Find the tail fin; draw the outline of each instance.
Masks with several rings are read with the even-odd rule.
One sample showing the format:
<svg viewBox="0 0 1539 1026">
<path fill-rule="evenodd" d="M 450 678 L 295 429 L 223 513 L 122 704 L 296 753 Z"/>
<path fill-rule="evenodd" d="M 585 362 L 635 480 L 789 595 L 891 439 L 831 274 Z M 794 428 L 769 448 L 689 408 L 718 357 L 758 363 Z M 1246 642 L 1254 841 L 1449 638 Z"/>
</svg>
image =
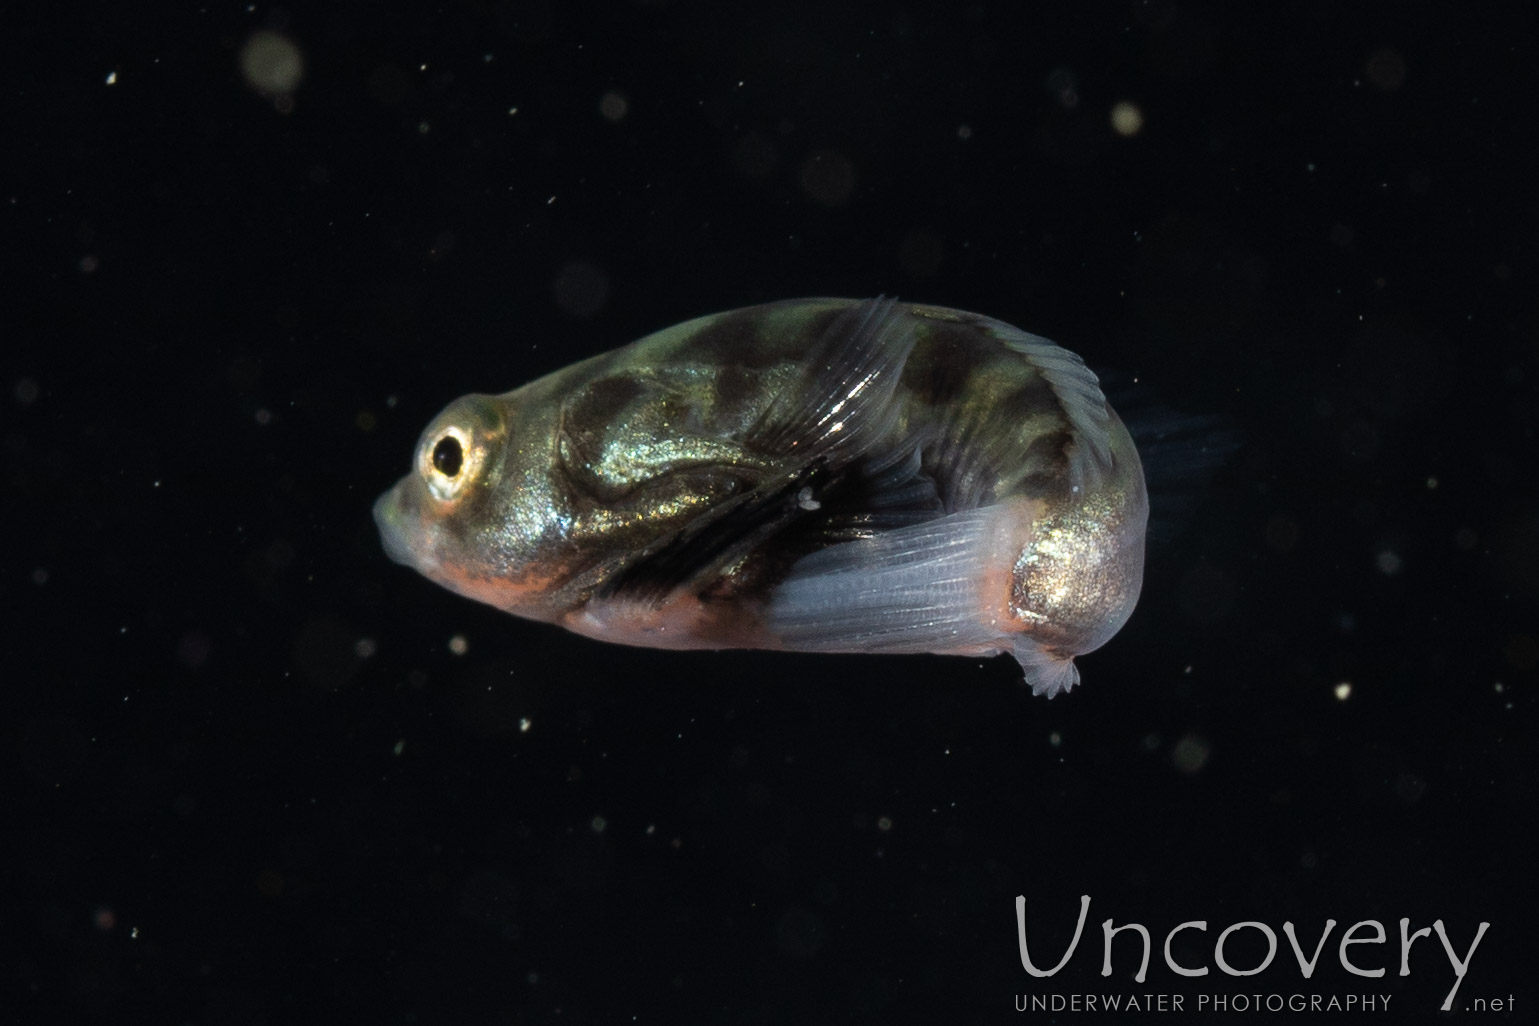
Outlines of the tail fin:
<svg viewBox="0 0 1539 1026">
<path fill-rule="evenodd" d="M 1044 695 L 1050 699 L 1060 693 L 1070 691 L 1080 680 L 1080 674 L 1071 657 L 1064 657 L 1048 651 L 1029 639 L 1020 636 L 1014 641 L 1013 653 L 1025 672 L 1026 682 L 1030 684 L 1034 695 Z"/>
</svg>

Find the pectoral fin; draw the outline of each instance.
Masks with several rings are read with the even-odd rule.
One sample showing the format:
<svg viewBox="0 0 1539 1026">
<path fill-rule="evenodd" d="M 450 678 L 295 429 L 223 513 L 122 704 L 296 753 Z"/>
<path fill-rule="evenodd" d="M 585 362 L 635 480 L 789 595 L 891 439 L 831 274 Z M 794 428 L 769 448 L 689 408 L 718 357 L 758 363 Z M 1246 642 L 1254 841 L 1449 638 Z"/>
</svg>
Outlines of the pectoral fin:
<svg viewBox="0 0 1539 1026">
<path fill-rule="evenodd" d="M 807 353 L 801 380 L 781 391 L 748 435 L 749 444 L 767 453 L 804 463 L 820 459 L 834 465 L 864 455 L 890 434 L 898 412 L 892 396 L 915 341 L 912 319 L 901 314 L 895 299 L 877 298 L 856 304 L 837 314 Z"/>
<path fill-rule="evenodd" d="M 721 502 L 649 552 L 639 553 L 605 584 L 604 595 L 641 603 L 661 603 L 677 588 L 707 588 L 718 575 L 774 537 L 779 551 L 795 555 L 827 546 L 832 539 L 850 537 L 934 516 L 940 506 L 933 482 L 921 472 L 917 440 L 900 447 L 891 444 L 897 414 L 894 391 L 914 342 L 912 323 L 889 298 L 856 303 L 834 316 L 805 356 L 801 376 L 782 387 L 744 439 L 741 453 L 722 459 L 723 470 L 741 474 L 746 466 L 759 483 L 743 495 Z"/>
<path fill-rule="evenodd" d="M 718 503 L 654 549 L 642 554 L 611 579 L 603 592 L 607 596 L 623 595 L 633 602 L 662 602 L 676 589 L 706 590 L 723 571 L 772 540 L 774 552 L 793 558 L 853 540 L 935 519 L 942 510 L 933 481 L 923 472 L 917 447 L 859 463 L 835 473 L 816 461 L 791 476 L 774 476 L 744 494 Z M 785 563 L 763 567 L 765 573 L 778 573 Z"/>
<path fill-rule="evenodd" d="M 709 585 L 729 567 L 817 507 L 810 500 L 812 473 L 770 482 L 740 496 L 721 502 L 651 551 L 642 554 L 609 580 L 600 596 L 606 598 L 622 597 L 631 603 L 659 605 L 680 589 L 695 590 Z"/>
</svg>

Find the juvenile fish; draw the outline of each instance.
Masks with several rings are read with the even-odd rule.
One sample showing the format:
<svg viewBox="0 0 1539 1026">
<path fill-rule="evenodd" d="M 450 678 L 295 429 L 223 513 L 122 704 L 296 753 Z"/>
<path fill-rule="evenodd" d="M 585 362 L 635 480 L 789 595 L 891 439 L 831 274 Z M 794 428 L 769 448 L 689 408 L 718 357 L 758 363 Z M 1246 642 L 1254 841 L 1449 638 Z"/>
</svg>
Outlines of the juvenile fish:
<svg viewBox="0 0 1539 1026">
<path fill-rule="evenodd" d="M 428 425 L 417 446 L 414 470 L 375 503 L 374 515 L 389 557 L 467 597 L 606 641 L 662 648 L 753 648 L 804 651 L 1015 655 L 1035 693 L 1052 696 L 1080 680 L 1072 658 L 1101 646 L 1128 620 L 1141 586 L 1148 506 L 1142 470 L 1133 442 L 1081 358 L 1049 341 L 979 314 L 890 300 L 802 299 L 729 311 L 677 325 L 497 396 L 473 394 L 454 401 Z"/>
</svg>

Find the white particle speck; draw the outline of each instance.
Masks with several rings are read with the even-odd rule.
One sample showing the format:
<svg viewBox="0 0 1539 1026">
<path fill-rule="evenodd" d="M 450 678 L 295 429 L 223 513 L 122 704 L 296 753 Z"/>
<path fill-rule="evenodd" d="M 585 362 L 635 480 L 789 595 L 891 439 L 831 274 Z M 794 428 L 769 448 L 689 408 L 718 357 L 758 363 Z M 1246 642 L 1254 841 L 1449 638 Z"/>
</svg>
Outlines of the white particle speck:
<svg viewBox="0 0 1539 1026">
<path fill-rule="evenodd" d="M 117 84 L 118 78 L 117 73 L 115 70 L 108 73 L 105 79 L 105 84 L 109 86 L 113 86 Z"/>
<path fill-rule="evenodd" d="M 590 827 L 595 834 L 599 834 L 603 833 L 607 826 L 607 822 L 604 817 L 595 814 L 590 823 Z"/>
<path fill-rule="evenodd" d="M 396 741 L 393 747 L 393 753 L 395 756 L 399 756 L 403 753 L 405 745 L 404 739 Z"/>
<path fill-rule="evenodd" d="M 1348 699 L 1352 692 L 1352 685 L 1350 681 L 1343 681 L 1335 685 L 1333 691 L 1337 700 L 1344 701 Z"/>
<path fill-rule="evenodd" d="M 521 733 L 528 733 L 532 726 L 532 721 L 527 717 L 521 717 L 518 723 L 518 728 Z"/>
<path fill-rule="evenodd" d="M 615 124 L 624 119 L 629 110 L 629 100 L 623 93 L 611 90 L 602 95 L 599 102 L 599 110 L 603 118 Z"/>
<path fill-rule="evenodd" d="M 358 640 L 355 644 L 355 653 L 358 658 L 365 659 L 370 658 L 376 654 L 377 650 L 377 644 L 374 639 L 365 637 Z"/>
<path fill-rule="evenodd" d="M 299 47 L 282 33 L 270 30 L 260 30 L 253 33 L 242 45 L 238 55 L 240 71 L 247 84 L 260 95 L 280 101 L 279 109 L 285 112 L 291 108 L 292 96 L 304 77 L 304 59 Z"/>
<path fill-rule="evenodd" d="M 1401 558 L 1396 552 L 1385 550 L 1379 553 L 1376 558 L 1376 563 L 1379 570 L 1386 575 L 1393 575 L 1399 572 L 1402 566 Z"/>
<path fill-rule="evenodd" d="M 1190 734 L 1181 738 L 1172 749 L 1171 758 L 1177 770 L 1188 773 L 1195 773 L 1203 767 L 1210 756 L 1211 748 L 1206 740 L 1196 735 Z"/>
<path fill-rule="evenodd" d="M 1143 127 L 1144 119 L 1142 111 L 1136 104 L 1126 101 L 1115 103 L 1111 110 L 1110 117 L 1111 126 L 1116 133 L 1124 137 L 1131 137 L 1138 134 Z"/>
<path fill-rule="evenodd" d="M 877 827 L 881 832 L 886 832 L 892 830 L 893 822 L 889 816 L 879 816 L 875 823 Z"/>
<path fill-rule="evenodd" d="M 465 655 L 468 649 L 468 642 L 466 638 L 463 634 L 456 634 L 449 639 L 448 646 L 451 653 L 457 656 L 461 656 Z"/>
</svg>

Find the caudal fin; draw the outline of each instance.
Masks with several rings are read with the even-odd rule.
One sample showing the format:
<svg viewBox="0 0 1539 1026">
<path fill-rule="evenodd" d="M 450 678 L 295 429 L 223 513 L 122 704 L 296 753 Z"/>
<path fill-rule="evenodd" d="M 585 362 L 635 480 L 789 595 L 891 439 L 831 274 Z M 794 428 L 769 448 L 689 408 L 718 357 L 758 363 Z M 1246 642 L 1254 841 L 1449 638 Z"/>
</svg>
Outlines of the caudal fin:
<svg viewBox="0 0 1539 1026">
<path fill-rule="evenodd" d="M 1079 671 L 1072 658 L 1055 654 L 1028 638 L 1018 637 L 1013 644 L 1013 653 L 1025 672 L 1026 681 L 1031 687 L 1034 695 L 1044 695 L 1050 699 L 1060 693 L 1068 691 L 1081 681 Z"/>
</svg>

